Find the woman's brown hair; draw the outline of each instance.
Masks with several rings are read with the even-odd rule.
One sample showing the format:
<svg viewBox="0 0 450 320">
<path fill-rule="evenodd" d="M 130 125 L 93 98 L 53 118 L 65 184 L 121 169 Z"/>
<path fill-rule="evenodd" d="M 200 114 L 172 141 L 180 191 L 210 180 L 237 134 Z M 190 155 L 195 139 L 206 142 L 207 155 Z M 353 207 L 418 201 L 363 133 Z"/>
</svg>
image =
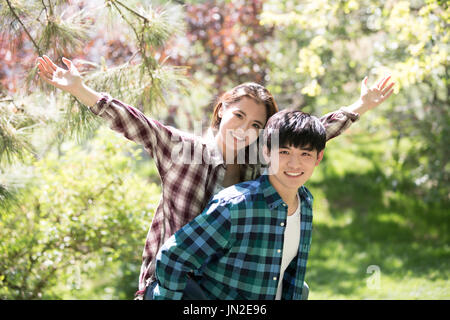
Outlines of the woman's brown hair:
<svg viewBox="0 0 450 320">
<path fill-rule="evenodd" d="M 237 102 L 241 100 L 242 98 L 247 97 L 253 100 L 258 104 L 265 105 L 267 117 L 266 121 L 274 114 L 278 112 L 278 107 L 273 97 L 269 91 L 263 86 L 256 83 L 248 82 L 249 83 L 244 83 L 237 86 L 224 93 L 216 102 L 214 107 L 212 119 L 211 123 L 211 127 L 215 129 L 219 128 L 221 120 L 219 116 L 219 112 L 220 108 L 224 105 L 229 105 Z"/>
</svg>

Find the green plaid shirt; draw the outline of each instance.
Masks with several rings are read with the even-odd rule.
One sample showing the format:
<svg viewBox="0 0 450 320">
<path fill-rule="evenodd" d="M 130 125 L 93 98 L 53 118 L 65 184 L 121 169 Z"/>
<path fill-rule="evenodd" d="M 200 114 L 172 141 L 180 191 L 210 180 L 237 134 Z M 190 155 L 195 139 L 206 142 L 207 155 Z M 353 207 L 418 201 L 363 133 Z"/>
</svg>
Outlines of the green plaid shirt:
<svg viewBox="0 0 450 320">
<path fill-rule="evenodd" d="M 274 300 L 279 280 L 285 227 L 287 218 L 287 206 L 270 183 L 267 175 L 263 175 L 257 179 L 241 183 L 225 189 L 214 196 L 202 214 L 198 216 L 173 235 L 161 248 L 156 257 L 156 275 L 158 283 L 154 291 L 154 299 L 181 299 L 190 273 L 195 272 L 199 277 L 198 283 L 211 299 L 232 300 L 238 299 L 263 300 Z M 298 189 L 301 201 L 301 236 L 297 255 L 291 262 L 284 273 L 282 299 L 300 300 L 302 293 L 308 255 L 310 249 L 312 226 L 312 196 L 305 186 Z"/>
</svg>

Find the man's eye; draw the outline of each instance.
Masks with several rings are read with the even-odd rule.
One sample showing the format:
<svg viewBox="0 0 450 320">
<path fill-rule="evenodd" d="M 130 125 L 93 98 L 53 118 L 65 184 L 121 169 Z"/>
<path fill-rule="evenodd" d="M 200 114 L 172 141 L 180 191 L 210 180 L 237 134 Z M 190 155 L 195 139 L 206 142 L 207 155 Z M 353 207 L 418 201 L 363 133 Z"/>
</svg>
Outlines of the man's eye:
<svg viewBox="0 0 450 320">
<path fill-rule="evenodd" d="M 302 156 L 307 156 L 307 157 L 311 156 L 311 154 L 306 152 L 302 153 Z"/>
<path fill-rule="evenodd" d="M 289 154 L 289 152 L 285 150 L 281 151 L 280 150 L 280 154 L 287 155 Z"/>
</svg>

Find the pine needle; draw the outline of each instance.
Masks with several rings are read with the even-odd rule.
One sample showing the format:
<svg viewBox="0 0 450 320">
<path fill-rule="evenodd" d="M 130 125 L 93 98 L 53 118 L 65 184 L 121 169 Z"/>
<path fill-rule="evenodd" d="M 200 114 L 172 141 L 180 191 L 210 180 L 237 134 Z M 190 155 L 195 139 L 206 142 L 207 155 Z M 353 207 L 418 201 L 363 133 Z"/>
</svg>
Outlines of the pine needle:
<svg viewBox="0 0 450 320">
<path fill-rule="evenodd" d="M 27 129 L 32 127 L 34 125 L 34 121 L 29 117 L 20 113 L 15 114 L 10 112 L 11 108 L 6 108 L 2 102 L 0 105 L 0 162 L 12 163 L 16 159 L 22 159 L 25 153 L 33 152 L 33 149 L 28 139 Z"/>
</svg>

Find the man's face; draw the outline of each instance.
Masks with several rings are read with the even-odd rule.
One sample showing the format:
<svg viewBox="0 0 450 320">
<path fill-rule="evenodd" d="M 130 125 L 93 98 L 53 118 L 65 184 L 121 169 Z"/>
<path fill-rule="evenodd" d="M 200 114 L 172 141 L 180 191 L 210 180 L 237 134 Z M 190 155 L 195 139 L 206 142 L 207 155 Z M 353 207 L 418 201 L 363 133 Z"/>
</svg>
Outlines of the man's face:
<svg viewBox="0 0 450 320">
<path fill-rule="evenodd" d="M 265 154 L 270 163 L 269 172 L 269 179 L 276 189 L 281 188 L 281 190 L 286 191 L 290 190 L 296 192 L 298 188 L 302 186 L 311 176 L 315 168 L 320 162 L 322 160 L 324 151 L 319 152 L 306 147 L 298 148 L 291 146 L 282 146 L 282 147 L 272 149 L 269 155 L 266 147 Z"/>
</svg>

